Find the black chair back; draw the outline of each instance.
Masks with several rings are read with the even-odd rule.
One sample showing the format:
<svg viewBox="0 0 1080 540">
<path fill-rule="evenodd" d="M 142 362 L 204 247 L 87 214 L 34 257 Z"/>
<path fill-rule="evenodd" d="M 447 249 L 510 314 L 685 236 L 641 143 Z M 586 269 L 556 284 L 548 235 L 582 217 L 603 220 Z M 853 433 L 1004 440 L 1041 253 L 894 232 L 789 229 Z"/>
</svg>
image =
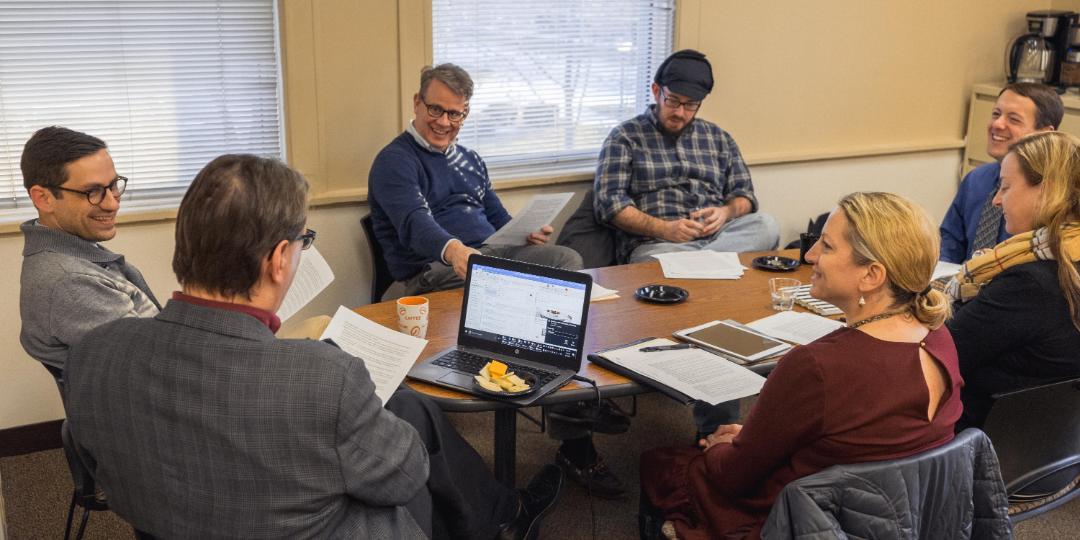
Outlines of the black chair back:
<svg viewBox="0 0 1080 540">
<path fill-rule="evenodd" d="M 74 488 L 67 519 L 64 538 L 67 540 L 70 536 L 75 507 L 78 506 L 84 509 L 80 525 L 76 533 L 75 539 L 82 538 L 86 528 L 91 511 L 97 511 L 108 510 L 108 504 L 103 494 L 99 494 L 96 490 L 96 483 L 86 463 L 86 458 L 79 450 L 71 435 L 67 419 L 62 422 L 61 435 L 65 456 L 72 478 Z"/>
<path fill-rule="evenodd" d="M 576 250 L 583 259 L 584 268 L 598 268 L 617 264 L 615 245 L 615 230 L 597 222 L 595 218 L 593 202 L 594 198 L 594 189 L 588 189 L 580 205 L 563 226 L 555 244 Z"/>
<path fill-rule="evenodd" d="M 382 248 L 375 236 L 372 217 L 369 213 L 361 219 L 361 224 L 367 240 L 372 261 L 371 298 L 371 303 L 379 303 L 386 291 L 394 281 L 384 257 Z"/>
<path fill-rule="evenodd" d="M 1080 378 L 997 395 L 984 425 L 984 430 L 989 436 L 997 452 L 1010 501 L 1010 513 L 1012 521 L 1020 521 L 1040 514 L 1062 505 L 1080 495 Z"/>
</svg>

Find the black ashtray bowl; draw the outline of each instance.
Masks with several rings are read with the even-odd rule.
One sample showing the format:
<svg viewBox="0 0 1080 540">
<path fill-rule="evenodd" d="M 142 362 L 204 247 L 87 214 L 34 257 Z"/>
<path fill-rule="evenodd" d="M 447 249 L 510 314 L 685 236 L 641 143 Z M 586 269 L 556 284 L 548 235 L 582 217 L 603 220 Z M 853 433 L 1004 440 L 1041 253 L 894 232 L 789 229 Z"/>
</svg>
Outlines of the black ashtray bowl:
<svg viewBox="0 0 1080 540">
<path fill-rule="evenodd" d="M 669 285 L 654 284 L 650 284 L 638 288 L 635 292 L 635 296 L 639 299 L 647 302 L 667 304 L 672 304 L 685 301 L 689 297 L 689 292 L 682 288 Z"/>
<path fill-rule="evenodd" d="M 764 256 L 753 259 L 752 266 L 759 269 L 776 272 L 786 272 L 795 270 L 800 265 L 799 261 L 787 257 L 777 256 Z"/>
</svg>

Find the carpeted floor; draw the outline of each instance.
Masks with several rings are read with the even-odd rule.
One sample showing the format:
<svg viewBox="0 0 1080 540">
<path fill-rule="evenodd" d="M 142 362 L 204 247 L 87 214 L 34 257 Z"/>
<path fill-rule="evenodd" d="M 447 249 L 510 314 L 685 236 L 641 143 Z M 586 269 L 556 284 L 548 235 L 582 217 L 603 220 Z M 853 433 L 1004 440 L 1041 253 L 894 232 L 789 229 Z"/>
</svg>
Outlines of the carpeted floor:
<svg viewBox="0 0 1080 540">
<path fill-rule="evenodd" d="M 617 436 L 598 435 L 595 442 L 612 469 L 626 481 L 633 496 L 624 501 L 590 500 L 579 486 L 567 483 L 555 510 L 545 520 L 542 537 L 566 539 L 594 538 L 591 515 L 595 515 L 595 537 L 609 539 L 637 538 L 637 458 L 644 449 L 685 440 L 692 429 L 689 410 L 662 396 L 654 394 L 638 398 L 639 412 L 628 434 Z M 0 459 L 0 468 L 9 538 L 14 540 L 62 537 L 70 494 L 70 480 L 61 449 Z M 1080 537 L 1080 498 L 1057 510 L 1018 524 L 1015 532 L 1018 539 L 1063 539 Z M 519 422 L 518 483 L 523 486 L 539 467 L 552 460 L 557 445 L 531 423 L 521 418 Z M 491 414 L 457 414 L 450 418 L 490 464 L 492 448 Z M 97 512 L 90 519 L 85 539 L 110 539 L 133 538 L 131 528 L 111 512 Z M 619 399 L 619 403 L 629 408 L 629 399 Z"/>
</svg>

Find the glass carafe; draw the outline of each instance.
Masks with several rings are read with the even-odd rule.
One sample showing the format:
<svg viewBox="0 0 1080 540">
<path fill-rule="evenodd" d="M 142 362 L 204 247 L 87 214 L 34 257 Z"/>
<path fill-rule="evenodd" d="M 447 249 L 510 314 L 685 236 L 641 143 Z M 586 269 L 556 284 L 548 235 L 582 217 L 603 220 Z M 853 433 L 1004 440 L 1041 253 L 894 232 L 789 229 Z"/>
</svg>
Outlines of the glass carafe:
<svg viewBox="0 0 1080 540">
<path fill-rule="evenodd" d="M 1036 35 L 1030 35 L 1019 44 L 1016 78 L 1018 82 L 1032 82 L 1043 83 L 1048 81 L 1051 75 L 1054 58 L 1054 51 L 1045 39 Z"/>
</svg>

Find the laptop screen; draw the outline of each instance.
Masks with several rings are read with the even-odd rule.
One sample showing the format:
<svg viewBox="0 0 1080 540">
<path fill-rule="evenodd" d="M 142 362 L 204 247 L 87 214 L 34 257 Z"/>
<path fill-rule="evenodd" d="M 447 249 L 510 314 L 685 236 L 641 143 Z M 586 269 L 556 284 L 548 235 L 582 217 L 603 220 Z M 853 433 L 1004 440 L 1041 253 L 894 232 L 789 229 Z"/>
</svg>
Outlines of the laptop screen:
<svg viewBox="0 0 1080 540">
<path fill-rule="evenodd" d="M 516 263 L 517 268 L 495 266 L 482 259 L 472 263 L 465 299 L 460 337 L 471 345 L 494 351 L 512 353 L 516 356 L 533 359 L 538 356 L 579 362 L 585 333 L 583 328 L 587 314 L 589 283 L 588 277 L 581 274 L 574 276 L 575 282 L 552 275 L 569 273 L 544 268 L 546 276 L 529 273 L 527 265 Z M 584 282 L 577 276 L 585 276 Z"/>
</svg>

